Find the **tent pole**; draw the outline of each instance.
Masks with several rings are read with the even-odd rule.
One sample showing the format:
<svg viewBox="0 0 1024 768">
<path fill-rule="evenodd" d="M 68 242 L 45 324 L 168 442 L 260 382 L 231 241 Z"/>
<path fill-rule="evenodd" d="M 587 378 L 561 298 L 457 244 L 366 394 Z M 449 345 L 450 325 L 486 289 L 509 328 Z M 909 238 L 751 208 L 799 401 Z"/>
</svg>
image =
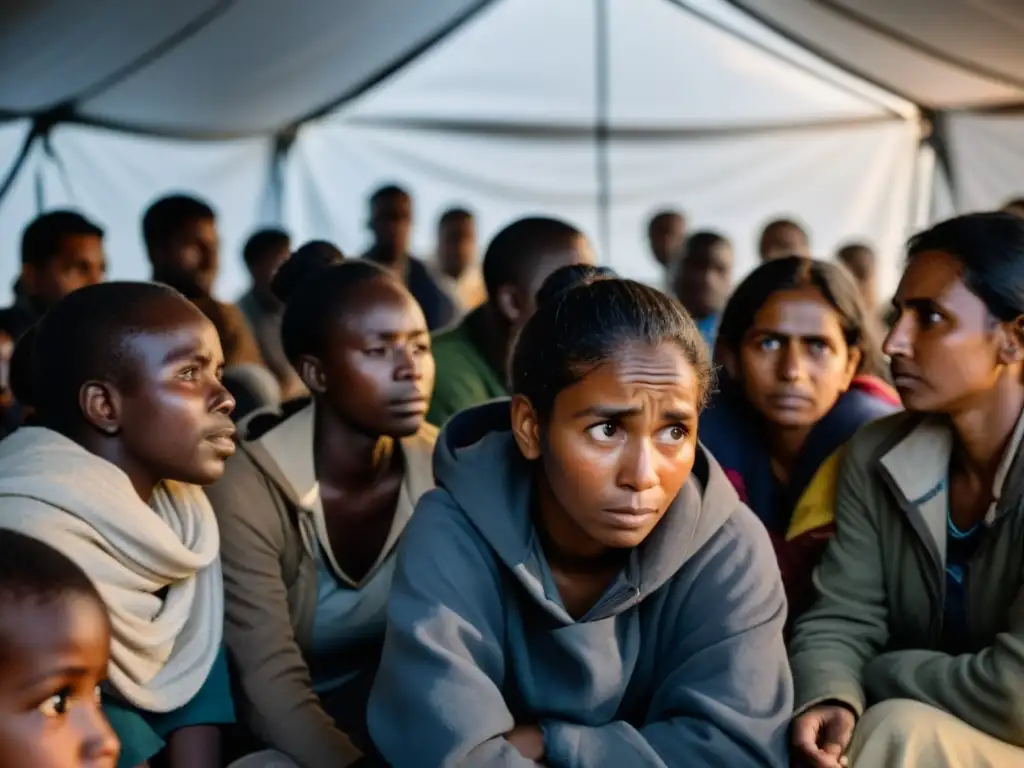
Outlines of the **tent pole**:
<svg viewBox="0 0 1024 768">
<path fill-rule="evenodd" d="M 930 126 L 930 132 L 926 139 L 932 147 L 935 153 L 937 166 L 945 176 L 949 186 L 953 200 L 954 206 L 957 211 L 961 210 L 963 203 L 960 197 L 959 179 L 952 161 L 952 150 L 949 139 L 948 113 L 938 110 L 925 110 L 924 115 Z"/>
<path fill-rule="evenodd" d="M 611 257 L 611 173 L 609 151 L 610 128 L 609 123 L 609 39 L 608 0 L 595 0 L 596 22 L 595 26 L 596 58 L 596 101 L 595 146 L 597 190 L 597 201 L 599 225 L 599 240 L 600 250 L 606 263 Z"/>
<path fill-rule="evenodd" d="M 24 140 L 21 148 L 18 154 L 0 183 L 0 201 L 2 201 L 13 185 L 29 156 L 39 134 L 36 129 L 35 124 L 30 129 Z"/>
<path fill-rule="evenodd" d="M 285 170 L 289 154 L 297 133 L 293 128 L 276 134 L 271 150 L 268 171 L 267 184 L 261 205 L 261 217 L 267 222 L 271 222 L 279 226 L 285 227 Z"/>
</svg>

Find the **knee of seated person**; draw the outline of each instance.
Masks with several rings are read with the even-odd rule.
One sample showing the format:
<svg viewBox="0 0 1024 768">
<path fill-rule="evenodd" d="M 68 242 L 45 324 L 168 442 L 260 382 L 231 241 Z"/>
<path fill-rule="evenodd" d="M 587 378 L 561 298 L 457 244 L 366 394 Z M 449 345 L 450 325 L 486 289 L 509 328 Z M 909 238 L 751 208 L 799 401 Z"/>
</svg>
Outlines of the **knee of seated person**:
<svg viewBox="0 0 1024 768">
<path fill-rule="evenodd" d="M 940 727 L 942 718 L 938 717 L 939 711 L 923 703 L 907 699 L 893 699 L 882 702 L 871 707 L 863 714 L 856 726 L 856 736 L 858 741 L 864 742 L 871 738 L 891 739 L 897 741 L 909 740 L 913 736 L 920 736 L 937 731 Z"/>
</svg>

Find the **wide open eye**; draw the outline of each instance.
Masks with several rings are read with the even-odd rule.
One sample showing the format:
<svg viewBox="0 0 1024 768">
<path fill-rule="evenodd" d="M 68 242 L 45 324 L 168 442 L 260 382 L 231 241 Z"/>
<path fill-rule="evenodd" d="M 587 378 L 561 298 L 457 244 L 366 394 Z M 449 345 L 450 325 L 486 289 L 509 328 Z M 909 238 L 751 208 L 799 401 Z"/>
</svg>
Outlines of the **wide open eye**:
<svg viewBox="0 0 1024 768">
<path fill-rule="evenodd" d="M 587 432 L 595 441 L 606 443 L 614 441 L 619 434 L 620 430 L 619 426 L 611 422 L 602 422 L 588 428 Z"/>
</svg>

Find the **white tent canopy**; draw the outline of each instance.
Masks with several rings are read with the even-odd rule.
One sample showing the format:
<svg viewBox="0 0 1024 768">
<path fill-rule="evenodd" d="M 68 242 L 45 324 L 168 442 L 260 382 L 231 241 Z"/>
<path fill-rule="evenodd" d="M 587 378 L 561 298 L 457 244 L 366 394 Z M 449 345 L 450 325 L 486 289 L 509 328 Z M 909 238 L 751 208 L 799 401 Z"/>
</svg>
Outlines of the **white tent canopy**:
<svg viewBox="0 0 1024 768">
<path fill-rule="evenodd" d="M 158 194 L 188 189 L 210 200 L 218 211 L 223 244 L 220 294 L 233 297 L 246 285 L 238 253 L 243 238 L 259 224 L 282 223 L 299 239 L 325 236 L 353 254 L 366 246 L 365 199 L 374 186 L 393 181 L 409 187 L 417 202 L 416 248 L 429 255 L 436 216 L 453 203 L 476 210 L 484 239 L 515 216 L 544 210 L 574 220 L 593 237 L 604 260 L 630 276 L 657 278 L 643 242 L 646 219 L 655 208 L 674 205 L 686 211 L 694 227 L 718 229 L 735 240 L 742 269 L 754 264 L 753 239 L 766 218 L 792 214 L 809 224 L 817 252 L 825 256 L 842 240 L 855 237 L 875 242 L 886 257 L 885 287 L 894 284 L 901 241 L 935 200 L 931 169 L 938 168 L 954 207 L 992 205 L 1013 186 L 1011 155 L 1022 155 L 1013 117 L 956 112 L 938 123 L 934 151 L 921 145 L 923 111 L 1014 103 L 1024 88 L 1024 55 L 962 34 L 963 51 L 935 59 L 933 46 L 946 46 L 942 9 L 964 30 L 962 13 L 974 7 L 1002 40 L 1014 15 L 1024 25 L 1024 10 L 1010 10 L 1011 0 L 928 0 L 926 47 L 914 47 L 900 24 L 914 15 L 891 12 L 883 2 L 676 0 L 338 0 L 181 0 L 176 3 L 20 1 L 0 9 L 0 291 L 14 280 L 21 227 L 40 210 L 61 205 L 79 208 L 105 226 L 113 276 L 143 278 L 149 275 L 138 230 L 142 211 Z M 854 46 L 854 14 L 873 17 L 871 49 Z M 877 33 L 887 23 L 897 34 Z"/>
</svg>

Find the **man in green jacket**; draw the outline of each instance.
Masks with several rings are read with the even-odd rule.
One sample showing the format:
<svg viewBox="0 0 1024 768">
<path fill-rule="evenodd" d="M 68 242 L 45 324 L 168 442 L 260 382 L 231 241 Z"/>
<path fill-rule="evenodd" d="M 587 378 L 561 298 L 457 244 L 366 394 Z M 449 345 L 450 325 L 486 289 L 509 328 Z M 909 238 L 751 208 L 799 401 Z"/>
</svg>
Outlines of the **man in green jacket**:
<svg viewBox="0 0 1024 768">
<path fill-rule="evenodd" d="M 797 621 L 791 646 L 796 708 L 792 743 L 803 765 L 837 768 L 847 762 L 855 768 L 955 768 L 970 766 L 1024 766 L 1024 323 L 1024 221 L 1001 212 L 963 216 L 940 224 L 910 240 L 908 264 L 893 303 L 898 313 L 883 348 L 892 361 L 893 380 L 907 411 L 866 425 L 848 444 L 835 491 L 836 532 L 814 576 L 819 601 Z"/>
<path fill-rule="evenodd" d="M 483 274 L 488 297 L 485 303 L 470 313 L 457 325 L 436 335 L 433 341 L 433 353 L 436 364 L 436 383 L 427 420 L 439 428 L 449 418 L 462 409 L 507 395 L 506 384 L 506 367 L 510 346 L 518 331 L 534 311 L 536 292 L 551 273 L 565 265 L 594 263 L 594 254 L 588 239 L 575 227 L 556 218 L 528 217 L 513 222 L 498 233 L 488 247 L 483 260 Z"/>
</svg>

